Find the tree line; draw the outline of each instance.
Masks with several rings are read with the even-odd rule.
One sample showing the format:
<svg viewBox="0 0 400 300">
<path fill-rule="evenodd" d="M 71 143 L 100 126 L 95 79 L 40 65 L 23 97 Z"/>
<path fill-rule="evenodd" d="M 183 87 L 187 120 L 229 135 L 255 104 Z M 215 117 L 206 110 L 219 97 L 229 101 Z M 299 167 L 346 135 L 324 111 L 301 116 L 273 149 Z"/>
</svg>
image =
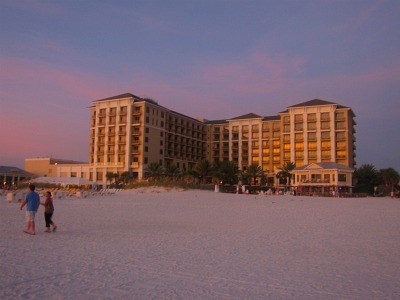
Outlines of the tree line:
<svg viewBox="0 0 400 300">
<path fill-rule="evenodd" d="M 151 182 L 163 182 L 196 181 L 201 184 L 208 184 L 218 182 L 219 184 L 230 185 L 237 184 L 240 180 L 243 184 L 250 185 L 267 185 L 272 186 L 274 182 L 273 178 L 267 178 L 261 167 L 257 164 L 252 164 L 243 170 L 240 170 L 237 165 L 230 161 L 225 161 L 212 163 L 207 160 L 202 160 L 197 162 L 191 170 L 185 172 L 173 164 L 164 167 L 158 163 L 154 162 L 148 165 L 144 172 L 144 177 Z M 106 174 L 107 182 L 113 185 L 128 184 L 135 180 L 131 172 L 125 172 L 121 174 L 108 172 Z M 280 184 L 286 185 L 290 185 L 292 175 L 291 172 L 295 167 L 294 163 L 290 162 L 284 164 L 276 177 L 280 179 Z"/>
<path fill-rule="evenodd" d="M 274 182 L 274 178 L 268 178 L 258 164 L 252 164 L 243 170 L 240 170 L 237 165 L 230 161 L 225 161 L 212 163 L 207 160 L 202 160 L 197 162 L 191 170 L 185 172 L 173 164 L 164 167 L 158 163 L 154 162 L 149 164 L 144 172 L 144 177 L 151 182 L 163 182 L 196 181 L 201 184 L 208 184 L 216 182 L 220 184 L 229 185 L 237 184 L 239 181 L 247 185 L 265 185 L 272 186 Z M 387 168 L 378 170 L 371 164 L 365 164 L 356 169 L 353 175 L 353 183 L 354 187 L 353 192 L 358 193 L 366 193 L 372 195 L 390 195 L 391 192 L 399 192 L 400 174 L 392 168 Z M 131 184 L 136 179 L 131 172 L 125 172 L 121 174 L 108 172 L 105 177 L 109 183 L 116 186 Z M 276 176 L 281 185 L 291 185 L 292 172 L 295 167 L 294 162 L 286 162 L 280 169 Z"/>
<path fill-rule="evenodd" d="M 354 188 L 354 192 L 359 193 L 366 193 L 371 195 L 380 196 L 386 196 L 392 193 L 398 193 L 400 189 L 399 185 L 400 179 L 400 175 L 395 169 L 391 168 L 386 168 L 377 170 L 374 165 L 370 164 L 364 164 L 359 168 L 355 170 L 353 177 Z"/>
</svg>

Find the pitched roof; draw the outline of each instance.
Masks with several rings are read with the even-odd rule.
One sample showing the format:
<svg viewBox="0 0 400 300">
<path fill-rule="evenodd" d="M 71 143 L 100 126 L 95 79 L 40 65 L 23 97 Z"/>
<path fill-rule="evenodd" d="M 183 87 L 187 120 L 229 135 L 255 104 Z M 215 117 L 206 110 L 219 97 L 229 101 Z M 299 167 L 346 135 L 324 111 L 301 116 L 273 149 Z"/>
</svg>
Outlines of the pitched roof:
<svg viewBox="0 0 400 300">
<path fill-rule="evenodd" d="M 311 100 L 304 102 L 291 106 L 287 107 L 290 108 L 299 107 L 312 106 L 329 105 L 339 105 L 336 103 L 324 100 L 318 99 L 314 99 L 312 100 Z"/>
<path fill-rule="evenodd" d="M 336 163 L 334 162 L 322 162 L 318 163 L 313 163 L 298 167 L 293 170 L 298 170 L 317 169 L 330 169 L 349 170 L 354 170 L 354 169 L 345 165 Z"/>
<path fill-rule="evenodd" d="M 280 117 L 278 116 L 265 116 L 263 119 L 263 121 L 273 121 L 280 120 Z"/>
<path fill-rule="evenodd" d="M 113 100 L 125 98 L 134 98 L 138 100 L 141 98 L 137 96 L 130 93 L 125 93 L 123 94 L 122 94 L 114 96 L 107 98 L 96 100 L 93 102 L 98 101 L 100 101 Z"/>
<path fill-rule="evenodd" d="M 249 113 L 244 115 L 243 115 L 230 119 L 231 120 L 246 119 L 261 118 L 262 118 L 262 117 L 253 113 Z"/>
<path fill-rule="evenodd" d="M 228 123 L 228 121 L 224 119 L 225 120 L 209 120 L 205 121 L 205 124 L 224 124 Z"/>
<path fill-rule="evenodd" d="M 19 175 L 32 176 L 32 174 L 21 169 L 16 167 L 8 166 L 0 166 L 0 174 L 10 174 Z"/>
</svg>

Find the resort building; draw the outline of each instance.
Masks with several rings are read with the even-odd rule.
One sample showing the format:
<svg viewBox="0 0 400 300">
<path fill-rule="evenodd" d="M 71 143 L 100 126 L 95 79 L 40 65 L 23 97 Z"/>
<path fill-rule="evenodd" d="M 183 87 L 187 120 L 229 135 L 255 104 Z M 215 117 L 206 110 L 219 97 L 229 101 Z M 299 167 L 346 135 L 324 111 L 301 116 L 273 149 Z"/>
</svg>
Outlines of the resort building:
<svg viewBox="0 0 400 300">
<path fill-rule="evenodd" d="M 207 132 L 207 159 L 213 162 L 225 160 L 233 161 L 242 171 L 252 164 L 258 164 L 266 174 L 269 182 L 276 182 L 276 174 L 285 163 L 293 162 L 297 168 L 313 163 L 322 162 L 332 162 L 352 168 L 355 166 L 355 116 L 351 109 L 332 102 L 315 99 L 289 107 L 284 111 L 275 116 L 264 117 L 254 114 L 249 114 L 226 120 L 212 121 L 206 122 Z"/>
<path fill-rule="evenodd" d="M 91 124 L 89 157 L 90 175 L 88 179 L 97 182 L 104 182 L 108 172 L 121 174 L 125 172 L 131 172 L 134 177 L 141 179 L 147 166 L 152 163 L 158 163 L 163 167 L 173 164 L 184 171 L 190 170 L 197 161 L 205 158 L 205 127 L 203 122 L 181 114 L 161 106 L 156 101 L 149 99 L 143 99 L 131 94 L 125 94 L 114 97 L 93 101 L 93 105 L 90 109 L 91 113 Z"/>
<path fill-rule="evenodd" d="M 72 177 L 87 177 L 88 173 L 83 171 L 83 167 L 86 163 L 76 161 L 61 159 L 54 158 L 50 157 L 44 157 L 42 158 L 29 158 L 25 159 L 25 164 L 24 169 L 31 174 L 36 177 Z M 69 168 L 67 172 L 62 173 L 59 167 L 61 166 Z"/>
<path fill-rule="evenodd" d="M 295 187 L 304 184 L 310 178 L 304 179 L 305 166 L 319 166 L 318 170 L 327 166 L 326 163 L 335 163 L 337 168 L 342 169 L 353 170 L 355 163 L 355 116 L 351 109 L 336 103 L 316 99 L 292 106 L 274 116 L 260 116 L 252 113 L 224 120 L 206 120 L 196 119 L 165 108 L 153 100 L 139 97 L 129 93 L 94 101 L 89 109 L 91 114 L 90 131 L 89 164 L 71 165 L 59 164 L 56 171 L 52 170 L 53 176 L 70 176 L 83 177 L 99 184 L 107 184 L 106 174 L 130 172 L 135 178 L 142 179 L 146 168 L 152 163 L 158 163 L 164 167 L 173 165 L 184 171 L 190 170 L 199 160 L 206 159 L 211 162 L 232 161 L 243 171 L 251 164 L 260 165 L 268 178 L 268 184 L 277 185 L 276 175 L 285 163 L 293 162 L 297 168 L 292 172 L 300 179 L 294 181 Z M 339 176 L 335 176 L 329 183 L 336 182 Z M 347 186 L 351 187 L 351 181 L 346 180 Z"/>
</svg>

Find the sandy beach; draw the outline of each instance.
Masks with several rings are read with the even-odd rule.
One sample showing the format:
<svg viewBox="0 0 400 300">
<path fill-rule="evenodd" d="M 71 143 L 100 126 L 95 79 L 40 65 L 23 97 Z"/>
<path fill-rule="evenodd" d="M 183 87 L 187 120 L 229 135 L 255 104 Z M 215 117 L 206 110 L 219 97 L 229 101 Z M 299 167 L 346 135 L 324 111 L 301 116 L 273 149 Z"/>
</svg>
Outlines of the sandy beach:
<svg viewBox="0 0 400 300">
<path fill-rule="evenodd" d="M 148 188 L 119 192 L 112 195 L 54 200 L 55 208 L 54 221 L 59 227 L 56 233 L 46 233 L 42 206 L 36 217 L 37 235 L 32 236 L 22 233 L 25 223 L 25 213 L 19 210 L 19 203 L 8 203 L 5 196 L 0 197 L 0 299 L 400 299 L 400 200 L 387 198 L 361 198 L 353 199 L 309 197 L 245 195 L 228 194 L 197 190 L 185 191 Z"/>
</svg>

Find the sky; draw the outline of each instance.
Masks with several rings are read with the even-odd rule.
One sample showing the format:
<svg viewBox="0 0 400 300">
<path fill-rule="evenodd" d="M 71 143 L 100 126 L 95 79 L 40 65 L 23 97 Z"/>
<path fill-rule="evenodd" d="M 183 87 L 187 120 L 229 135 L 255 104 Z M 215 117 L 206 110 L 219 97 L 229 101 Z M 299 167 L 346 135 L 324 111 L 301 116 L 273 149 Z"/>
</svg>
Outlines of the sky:
<svg viewBox="0 0 400 300">
<path fill-rule="evenodd" d="M 249 113 L 265 116 L 276 115 L 290 106 L 314 99 L 328 100 L 352 108 L 356 116 L 356 165 L 371 164 L 378 169 L 391 167 L 400 172 L 400 0 L 303 0 L 168 0 L 50 1 L 0 0 L 0 165 L 24 168 L 25 158 L 50 157 L 88 162 L 89 156 L 90 107 L 93 101 L 125 93 L 155 99 L 160 105 L 195 118 L 214 120 L 230 118 Z"/>
</svg>

